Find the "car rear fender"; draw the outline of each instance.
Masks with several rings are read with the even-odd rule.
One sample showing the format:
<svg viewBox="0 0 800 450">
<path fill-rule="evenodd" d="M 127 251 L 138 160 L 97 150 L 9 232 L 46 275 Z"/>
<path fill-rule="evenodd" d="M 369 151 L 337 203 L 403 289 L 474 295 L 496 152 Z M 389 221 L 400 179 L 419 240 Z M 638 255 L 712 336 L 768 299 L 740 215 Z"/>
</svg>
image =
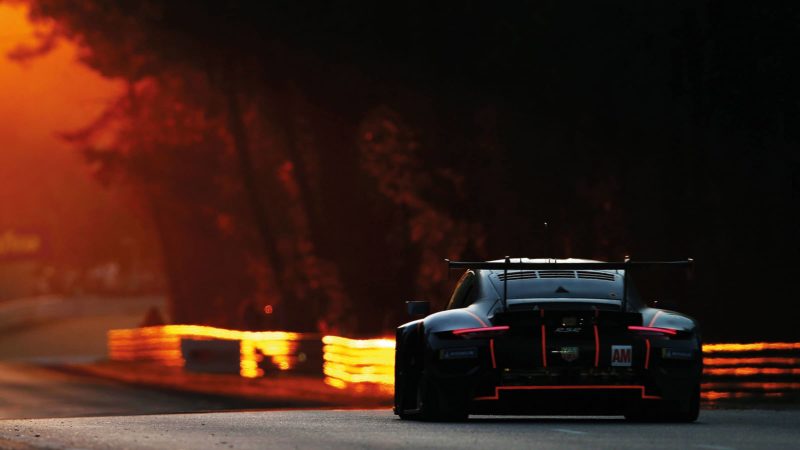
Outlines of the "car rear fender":
<svg viewBox="0 0 800 450">
<path fill-rule="evenodd" d="M 469 308 L 461 308 L 438 312 L 429 316 L 424 319 L 424 328 L 427 336 L 428 334 L 465 328 L 477 328 L 489 326 L 486 319 Z"/>
<path fill-rule="evenodd" d="M 698 326 L 695 320 L 688 316 L 678 312 L 654 308 L 646 308 L 642 310 L 643 326 L 666 328 L 693 333 L 698 332 Z"/>
</svg>

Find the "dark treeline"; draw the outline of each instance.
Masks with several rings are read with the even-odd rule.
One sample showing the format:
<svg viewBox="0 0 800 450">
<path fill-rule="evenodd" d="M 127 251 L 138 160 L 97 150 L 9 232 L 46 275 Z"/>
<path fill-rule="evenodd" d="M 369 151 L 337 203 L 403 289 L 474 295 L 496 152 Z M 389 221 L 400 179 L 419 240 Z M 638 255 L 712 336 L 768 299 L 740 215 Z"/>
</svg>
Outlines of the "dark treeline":
<svg viewBox="0 0 800 450">
<path fill-rule="evenodd" d="M 497 258 L 505 255 L 579 257 L 606 259 L 695 257 L 698 262 L 690 288 L 677 288 L 669 277 L 665 296 L 700 318 L 710 339 L 796 338 L 791 318 L 779 312 L 796 302 L 789 275 L 797 266 L 798 105 L 797 51 L 799 15 L 797 5 L 718 1 L 630 2 L 252 2 L 32 0 L 32 17 L 56 19 L 56 32 L 83 45 L 85 62 L 105 75 L 126 80 L 130 90 L 96 122 L 68 137 L 81 147 L 103 183 L 132 191 L 156 222 L 172 298 L 172 320 L 229 326 L 278 327 L 370 334 L 383 332 L 403 320 L 402 300 L 425 297 L 443 306 L 451 284 L 441 258 Z M 275 306 L 272 317 L 258 313 L 266 303 Z"/>
</svg>

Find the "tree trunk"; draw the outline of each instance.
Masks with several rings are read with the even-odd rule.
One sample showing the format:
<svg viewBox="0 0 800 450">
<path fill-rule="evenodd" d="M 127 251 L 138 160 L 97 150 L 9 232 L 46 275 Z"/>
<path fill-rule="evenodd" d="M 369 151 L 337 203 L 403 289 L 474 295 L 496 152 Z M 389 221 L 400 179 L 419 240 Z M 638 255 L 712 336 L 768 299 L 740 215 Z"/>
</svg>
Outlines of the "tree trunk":
<svg viewBox="0 0 800 450">
<path fill-rule="evenodd" d="M 242 181 L 253 216 L 254 221 L 262 242 L 264 254 L 275 275 L 277 282 L 276 290 L 281 297 L 279 305 L 275 312 L 279 326 L 284 329 L 291 325 L 287 321 L 287 309 L 297 305 L 293 294 L 282 281 L 283 273 L 286 263 L 275 243 L 274 232 L 269 222 L 263 199 L 259 192 L 245 127 L 232 73 L 228 70 L 228 75 L 223 82 L 228 104 L 228 111 L 227 118 L 229 131 L 233 139 L 235 149 L 238 159 Z"/>
</svg>

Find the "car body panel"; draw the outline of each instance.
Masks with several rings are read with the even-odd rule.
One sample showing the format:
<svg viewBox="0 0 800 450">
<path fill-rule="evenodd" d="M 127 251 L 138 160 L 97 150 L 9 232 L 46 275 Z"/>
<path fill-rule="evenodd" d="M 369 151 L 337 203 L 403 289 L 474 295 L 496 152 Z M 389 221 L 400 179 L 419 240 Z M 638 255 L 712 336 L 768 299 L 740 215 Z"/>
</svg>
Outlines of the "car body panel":
<svg viewBox="0 0 800 450">
<path fill-rule="evenodd" d="M 514 414 L 543 413 L 602 413 L 617 414 L 634 408 L 642 402 L 684 402 L 687 390 L 698 384 L 702 368 L 701 340 L 697 323 L 688 316 L 678 312 L 646 307 L 632 286 L 624 287 L 624 271 L 520 271 L 474 270 L 462 277 L 454 290 L 448 309 L 398 327 L 396 389 L 405 389 L 424 378 L 427 386 L 445 398 L 468 398 L 458 404 L 469 413 Z M 416 411 L 415 393 L 408 391 L 396 395 L 395 412 Z M 621 310 L 625 288 L 628 296 L 625 311 Z M 502 299 L 503 291 L 508 293 L 506 310 Z M 469 333 L 453 334 L 457 329 Z"/>
</svg>

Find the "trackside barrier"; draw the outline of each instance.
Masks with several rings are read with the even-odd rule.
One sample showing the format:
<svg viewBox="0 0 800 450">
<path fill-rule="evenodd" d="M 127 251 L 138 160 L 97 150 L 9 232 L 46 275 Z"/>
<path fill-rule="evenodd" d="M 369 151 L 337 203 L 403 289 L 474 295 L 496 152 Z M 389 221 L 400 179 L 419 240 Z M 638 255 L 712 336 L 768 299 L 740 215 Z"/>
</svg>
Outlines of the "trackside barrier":
<svg viewBox="0 0 800 450">
<path fill-rule="evenodd" d="M 109 359 L 117 361 L 148 361 L 175 367 L 184 367 L 186 362 L 181 350 L 181 340 L 231 340 L 240 342 L 240 353 L 239 372 L 241 376 L 249 378 L 264 376 L 262 362 L 268 357 L 273 366 L 282 371 L 291 369 L 298 363 L 298 345 L 301 340 L 313 338 L 313 335 L 278 331 L 265 331 L 257 332 L 230 330 L 198 325 L 166 325 L 131 329 L 109 330 L 108 335 Z"/>
<path fill-rule="evenodd" d="M 336 336 L 324 336 L 323 340 L 323 369 L 326 384 L 339 388 L 355 387 L 362 389 L 372 389 L 391 392 L 393 387 L 394 375 L 394 358 L 395 340 L 386 338 L 376 339 L 352 339 Z"/>
<path fill-rule="evenodd" d="M 704 356 L 704 380 L 702 386 L 702 397 L 709 402 L 726 399 L 761 398 L 779 398 L 800 395 L 800 343 L 729 343 L 707 344 L 703 346 Z"/>
<path fill-rule="evenodd" d="M 229 330 L 203 326 L 185 325 L 162 326 L 110 331 L 108 335 L 109 358 L 118 361 L 150 361 L 168 366 L 186 367 L 185 355 L 180 351 L 183 340 L 239 340 L 239 375 L 251 378 L 264 376 L 264 367 L 269 366 L 281 371 L 291 370 L 306 359 L 306 353 L 298 350 L 302 342 L 320 342 L 318 335 L 276 331 L 253 332 Z M 704 373 L 702 385 L 702 397 L 707 402 L 729 399 L 794 397 L 800 395 L 800 343 L 713 343 L 704 345 Z M 336 388 L 390 393 L 393 389 L 395 340 L 391 338 L 365 339 L 353 339 L 337 336 L 325 336 L 321 338 L 322 352 L 321 358 L 317 351 L 309 353 L 308 358 L 321 360 L 325 383 Z"/>
<path fill-rule="evenodd" d="M 727 343 L 723 344 L 707 344 L 703 346 L 705 368 L 701 396 L 708 402 L 731 398 L 764 397 L 783 397 L 792 394 L 800 394 L 800 343 Z M 357 385 L 367 386 L 376 385 L 389 391 L 393 385 L 394 339 L 355 340 L 331 336 L 327 336 L 323 339 L 324 349 L 326 383 L 341 388 Z"/>
</svg>

